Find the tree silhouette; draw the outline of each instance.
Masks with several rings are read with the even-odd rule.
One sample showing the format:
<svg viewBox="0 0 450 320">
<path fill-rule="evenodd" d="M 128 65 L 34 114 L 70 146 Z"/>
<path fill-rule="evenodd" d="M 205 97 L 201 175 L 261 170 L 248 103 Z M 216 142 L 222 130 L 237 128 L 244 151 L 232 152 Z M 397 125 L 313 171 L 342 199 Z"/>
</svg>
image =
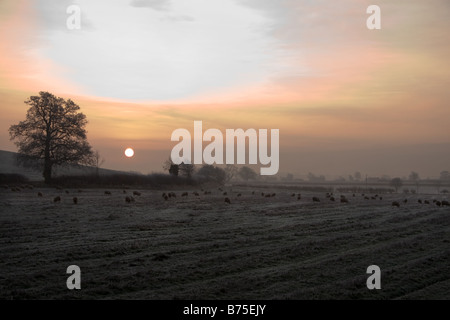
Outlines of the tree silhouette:
<svg viewBox="0 0 450 320">
<path fill-rule="evenodd" d="M 403 186 L 403 183 L 401 179 L 399 178 L 393 178 L 390 182 L 390 186 L 394 187 L 396 191 L 397 193 L 398 191 L 398 189 Z"/>
<path fill-rule="evenodd" d="M 241 167 L 238 172 L 239 176 L 244 180 L 247 181 L 251 179 L 255 179 L 257 176 L 256 172 L 251 169 L 251 168 L 244 166 L 245 167 Z"/>
<path fill-rule="evenodd" d="M 19 152 L 18 161 L 26 166 L 33 166 L 37 164 L 43 171 L 43 176 L 46 183 L 50 183 L 52 176 L 52 169 L 54 165 L 85 164 L 93 164 L 93 151 L 87 140 L 85 127 L 87 123 L 86 116 L 82 113 L 78 112 L 80 107 L 71 100 L 65 100 L 48 92 L 39 92 L 39 96 L 32 96 L 24 103 L 30 106 L 27 112 L 25 120 L 13 125 L 9 129 L 10 139 L 14 140 Z"/>
</svg>

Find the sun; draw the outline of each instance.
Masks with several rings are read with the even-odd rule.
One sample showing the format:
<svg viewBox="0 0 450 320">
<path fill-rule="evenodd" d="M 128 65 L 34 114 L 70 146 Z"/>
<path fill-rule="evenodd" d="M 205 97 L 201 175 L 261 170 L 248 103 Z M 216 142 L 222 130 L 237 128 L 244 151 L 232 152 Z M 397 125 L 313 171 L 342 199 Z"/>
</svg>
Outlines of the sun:
<svg viewBox="0 0 450 320">
<path fill-rule="evenodd" d="M 127 148 L 124 153 L 125 153 L 125 156 L 129 158 L 130 158 L 134 156 L 134 150 L 131 148 Z"/>
</svg>

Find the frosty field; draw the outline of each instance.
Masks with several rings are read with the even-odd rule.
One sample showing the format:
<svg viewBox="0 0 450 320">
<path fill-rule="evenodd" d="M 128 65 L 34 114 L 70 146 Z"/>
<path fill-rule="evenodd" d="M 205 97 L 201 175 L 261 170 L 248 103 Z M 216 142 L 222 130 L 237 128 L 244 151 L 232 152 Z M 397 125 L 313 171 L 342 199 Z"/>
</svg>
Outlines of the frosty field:
<svg viewBox="0 0 450 320">
<path fill-rule="evenodd" d="M 338 191 L 334 203 L 321 192 L 300 192 L 293 187 L 267 186 L 254 187 L 232 186 L 221 191 L 216 188 L 204 189 L 212 193 L 207 195 L 199 189 L 173 190 L 128 189 L 124 195 L 124 189 L 66 189 L 44 188 L 24 189 L 18 192 L 1 188 L 0 196 L 0 299 L 293 299 L 448 299 L 450 291 L 450 206 L 438 207 L 431 200 L 448 200 L 448 196 L 434 195 L 382 194 L 383 199 L 366 199 L 360 194 L 344 194 L 350 203 L 340 203 Z M 81 290 L 68 290 L 66 285 L 68 265 L 78 265 L 81 269 Z M 366 268 L 377 264 L 381 269 L 381 290 L 368 290 Z M 142 194 L 133 196 L 136 202 L 126 203 L 125 198 L 136 190 Z M 176 192 L 176 198 L 163 199 L 162 192 Z M 430 200 L 430 204 L 418 204 L 418 198 Z M 392 201 L 400 201 L 400 208 L 392 207 Z M 52 202 L 55 196 L 61 196 L 61 203 Z M 276 193 L 271 198 L 260 193 Z M 319 197 L 321 202 L 312 202 L 313 197 Z M 78 204 L 73 203 L 73 197 L 78 197 Z M 225 197 L 230 198 L 231 204 L 225 203 Z M 180 196 L 187 191 L 189 196 Z"/>
</svg>

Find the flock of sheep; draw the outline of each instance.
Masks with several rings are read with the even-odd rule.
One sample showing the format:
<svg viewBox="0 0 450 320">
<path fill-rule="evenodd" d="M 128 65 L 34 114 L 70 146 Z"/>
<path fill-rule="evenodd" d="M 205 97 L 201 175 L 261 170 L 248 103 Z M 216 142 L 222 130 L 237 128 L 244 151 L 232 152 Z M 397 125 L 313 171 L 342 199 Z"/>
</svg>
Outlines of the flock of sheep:
<svg viewBox="0 0 450 320">
<path fill-rule="evenodd" d="M 325 199 L 332 202 L 338 201 L 342 203 L 350 203 L 349 199 L 344 195 L 340 195 L 339 198 L 332 193 L 328 192 L 325 195 Z M 425 200 L 419 199 L 416 201 L 420 204 L 426 204 L 428 205 L 432 203 L 437 206 L 450 206 L 449 201 L 445 200 L 440 201 L 435 199 L 431 200 Z M 132 195 L 127 195 L 127 190 L 123 190 L 123 194 L 126 194 L 125 199 L 126 204 L 135 202 L 135 197 L 141 196 L 141 192 L 133 190 Z M 26 189 L 31 189 L 35 188 L 31 185 L 23 185 L 19 186 L 2 186 L 6 189 L 9 189 L 14 192 L 19 192 Z M 231 194 L 231 190 L 226 191 L 219 187 L 218 190 L 224 198 L 225 203 L 231 204 L 231 201 L 229 193 Z M 162 198 L 166 201 L 177 197 L 176 192 L 162 192 Z M 360 194 L 366 200 L 383 200 L 383 197 L 378 195 L 378 194 L 370 196 L 364 194 Z M 182 192 L 180 197 L 188 197 L 190 193 L 195 197 L 200 197 L 200 192 L 196 191 L 190 192 Z M 265 198 L 271 198 L 276 196 L 276 193 L 270 192 L 261 192 L 260 195 Z M 406 204 L 409 199 L 405 199 L 401 201 L 393 201 L 391 206 L 400 207 L 401 203 Z M 301 200 L 303 196 L 299 193 L 292 193 L 291 197 Z M 61 197 L 59 195 L 53 198 L 53 202 L 58 203 L 62 201 Z M 204 195 L 211 195 L 213 191 L 209 191 L 201 189 L 201 193 Z M 321 200 L 318 196 L 314 196 L 310 199 L 314 202 L 321 202 Z M 78 197 L 72 197 L 73 204 L 78 204 Z M 104 191 L 104 195 L 112 195 L 111 191 Z M 235 193 L 235 197 L 242 197 L 242 193 Z M 38 197 L 42 197 L 44 196 L 42 192 L 37 192 Z M 251 196 L 255 196 L 259 193 L 253 191 Z M 353 198 L 357 198 L 357 194 L 353 193 Z M 65 190 L 66 195 L 70 193 L 68 190 Z M 59 191 L 64 189 L 57 187 Z M 78 190 L 78 194 L 84 191 Z"/>
</svg>

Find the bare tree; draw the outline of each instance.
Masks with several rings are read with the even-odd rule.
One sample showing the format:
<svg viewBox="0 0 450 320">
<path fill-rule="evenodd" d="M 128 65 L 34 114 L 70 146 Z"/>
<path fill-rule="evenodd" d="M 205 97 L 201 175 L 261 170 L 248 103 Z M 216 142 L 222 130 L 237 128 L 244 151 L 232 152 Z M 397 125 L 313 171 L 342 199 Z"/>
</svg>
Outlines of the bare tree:
<svg viewBox="0 0 450 320">
<path fill-rule="evenodd" d="M 104 164 L 105 160 L 100 154 L 98 150 L 95 150 L 93 154 L 93 163 L 96 169 L 96 175 L 98 178 L 99 174 L 99 171 L 100 167 Z"/>
<path fill-rule="evenodd" d="M 403 183 L 401 179 L 399 178 L 394 178 L 390 181 L 389 185 L 395 188 L 396 192 L 398 192 L 398 189 L 402 187 L 403 185 Z"/>
<path fill-rule="evenodd" d="M 87 140 L 85 127 L 87 123 L 86 116 L 79 112 L 79 106 L 72 101 L 57 97 L 48 92 L 40 92 L 38 96 L 32 96 L 24 103 L 30 106 L 27 112 L 25 120 L 13 125 L 9 129 L 10 139 L 15 141 L 19 154 L 18 160 L 25 166 L 32 166 L 38 163 L 43 172 L 43 176 L 46 183 L 51 183 L 53 165 L 88 164 L 93 164 L 93 151 Z"/>
<path fill-rule="evenodd" d="M 227 164 L 224 170 L 225 172 L 225 181 L 226 183 L 230 182 L 233 178 L 237 176 L 238 172 L 238 168 L 234 165 L 230 164 Z"/>
<path fill-rule="evenodd" d="M 409 176 L 409 180 L 415 183 L 416 187 L 416 192 L 419 193 L 419 186 L 420 178 L 418 173 L 413 171 L 412 171 Z"/>
</svg>

